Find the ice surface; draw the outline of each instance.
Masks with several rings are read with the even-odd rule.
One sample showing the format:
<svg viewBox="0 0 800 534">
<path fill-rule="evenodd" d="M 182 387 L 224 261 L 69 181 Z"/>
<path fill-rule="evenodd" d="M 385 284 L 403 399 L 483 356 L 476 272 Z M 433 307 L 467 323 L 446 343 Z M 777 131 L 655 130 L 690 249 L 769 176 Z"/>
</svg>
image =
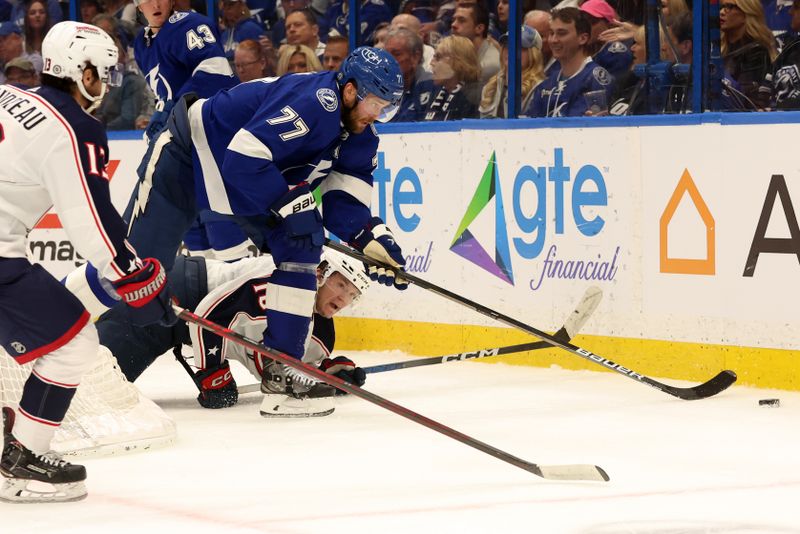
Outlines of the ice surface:
<svg viewBox="0 0 800 534">
<path fill-rule="evenodd" d="M 335 414 L 319 419 L 268 420 L 259 416 L 260 393 L 243 396 L 236 408 L 205 411 L 196 402 L 192 383 L 174 360 L 165 356 L 143 375 L 138 385 L 177 421 L 179 438 L 173 447 L 130 455 L 87 460 L 89 497 L 83 502 L 53 505 L 0 505 L 0 534 L 91 533 L 373 533 L 560 533 L 595 534 L 800 533 L 800 394 L 734 386 L 715 398 L 686 402 L 614 374 L 459 362 L 369 375 L 366 389 L 509 453 L 539 464 L 590 463 L 604 467 L 613 479 L 608 483 L 568 483 L 547 481 L 357 398 L 338 398 Z M 408 358 L 399 353 L 348 353 L 363 366 Z M 759 398 L 781 398 L 781 408 L 758 407 Z M 235 371 L 240 385 L 255 381 L 237 367 Z"/>
</svg>

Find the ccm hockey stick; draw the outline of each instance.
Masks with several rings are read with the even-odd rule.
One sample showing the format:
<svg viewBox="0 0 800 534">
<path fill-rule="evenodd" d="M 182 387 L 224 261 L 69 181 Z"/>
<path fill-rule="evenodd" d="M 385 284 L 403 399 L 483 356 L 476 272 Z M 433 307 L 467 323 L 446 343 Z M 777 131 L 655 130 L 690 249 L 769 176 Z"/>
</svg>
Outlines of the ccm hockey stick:
<svg viewBox="0 0 800 534">
<path fill-rule="evenodd" d="M 229 329 L 207 320 L 174 304 L 175 313 L 183 320 L 208 330 L 233 343 L 265 356 L 348 393 L 372 403 L 487 454 L 548 480 L 575 481 L 608 481 L 609 477 L 605 471 L 598 466 L 589 464 L 556 465 L 538 465 L 519 458 L 435 421 L 395 403 L 336 377 L 281 352 L 251 340 Z"/>
<path fill-rule="evenodd" d="M 553 348 L 553 344 L 543 341 L 538 341 L 521 344 L 427 358 L 423 358 L 372 366 L 362 368 L 367 373 L 378 373 L 401 369 L 489 357 L 529 351 Z M 563 325 L 552 337 L 560 341 L 568 342 L 578 333 L 594 311 L 602 298 L 602 290 L 595 286 L 588 288 L 577 307 L 571 313 Z"/>
<path fill-rule="evenodd" d="M 552 344 L 542 341 L 527 343 L 440 356 L 403 361 L 361 368 L 368 374 L 384 372 L 400 369 L 474 359 L 552 348 Z M 577 307 L 571 313 L 563 325 L 553 336 L 559 340 L 568 341 L 577 334 L 594 311 L 602 298 L 602 292 L 600 288 L 592 285 L 586 292 Z M 260 384 L 248 384 L 238 387 L 239 394 L 245 394 L 260 391 Z"/>
<path fill-rule="evenodd" d="M 562 341 L 549 334 L 436 285 L 411 274 L 364 255 L 346 246 L 326 239 L 325 245 L 331 248 L 369 265 L 389 270 L 422 288 L 433 292 L 447 299 L 470 308 L 477 312 L 494 319 L 502 323 L 530 334 L 552 345 L 563 349 L 577 356 L 668 394 L 684 400 L 696 400 L 713 396 L 728 388 L 736 381 L 736 373 L 725 369 L 709 380 L 696 386 L 685 388 L 671 386 L 648 377 L 608 359 L 568 342 Z"/>
</svg>

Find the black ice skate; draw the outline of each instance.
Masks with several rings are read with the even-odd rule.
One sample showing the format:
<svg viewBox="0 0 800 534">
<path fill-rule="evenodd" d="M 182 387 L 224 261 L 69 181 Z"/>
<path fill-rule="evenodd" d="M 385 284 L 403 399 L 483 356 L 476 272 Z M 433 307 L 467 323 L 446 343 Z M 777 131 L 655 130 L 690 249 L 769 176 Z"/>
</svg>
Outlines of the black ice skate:
<svg viewBox="0 0 800 534">
<path fill-rule="evenodd" d="M 5 478 L 0 489 L 0 501 L 19 503 L 60 502 L 76 501 L 85 498 L 87 494 L 85 486 L 86 472 L 84 466 L 69 464 L 53 453 L 38 455 L 29 450 L 16 439 L 11 432 L 14 425 L 15 413 L 10 407 L 3 407 L 4 435 L 4 445 L 0 462 L 0 474 Z"/>
<path fill-rule="evenodd" d="M 279 363 L 272 363 L 265 368 L 262 377 L 261 390 L 265 395 L 260 408 L 261 415 L 265 417 L 319 417 L 331 414 L 334 410 L 333 397 L 336 389 L 327 384 L 317 382 L 301 373 Z"/>
</svg>

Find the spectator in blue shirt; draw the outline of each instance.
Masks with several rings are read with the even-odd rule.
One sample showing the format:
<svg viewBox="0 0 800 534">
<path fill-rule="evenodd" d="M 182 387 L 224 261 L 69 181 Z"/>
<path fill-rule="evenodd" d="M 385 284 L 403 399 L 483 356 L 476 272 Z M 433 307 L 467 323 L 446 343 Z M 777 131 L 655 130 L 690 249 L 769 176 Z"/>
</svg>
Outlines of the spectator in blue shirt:
<svg viewBox="0 0 800 534">
<path fill-rule="evenodd" d="M 221 42 L 226 57 L 229 61 L 233 61 L 235 50 L 239 42 L 249 39 L 257 40 L 266 34 L 263 27 L 250 18 L 250 11 L 245 2 L 241 0 L 223 0 L 221 3 L 221 17 L 224 28 L 221 32 Z"/>
</svg>

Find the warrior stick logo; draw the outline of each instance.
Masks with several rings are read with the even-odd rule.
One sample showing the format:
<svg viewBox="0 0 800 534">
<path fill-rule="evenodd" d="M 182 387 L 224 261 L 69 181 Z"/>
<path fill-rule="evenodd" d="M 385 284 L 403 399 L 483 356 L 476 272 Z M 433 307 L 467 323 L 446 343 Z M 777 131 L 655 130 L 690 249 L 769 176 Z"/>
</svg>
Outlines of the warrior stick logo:
<svg viewBox="0 0 800 534">
<path fill-rule="evenodd" d="M 503 203 L 495 155 L 493 151 L 478 186 L 459 226 L 454 239 L 450 246 L 450 250 L 508 283 L 514 285 Z M 493 258 L 477 240 L 469 228 L 478 216 L 490 203 L 493 198 L 495 202 L 495 242 Z"/>
</svg>

